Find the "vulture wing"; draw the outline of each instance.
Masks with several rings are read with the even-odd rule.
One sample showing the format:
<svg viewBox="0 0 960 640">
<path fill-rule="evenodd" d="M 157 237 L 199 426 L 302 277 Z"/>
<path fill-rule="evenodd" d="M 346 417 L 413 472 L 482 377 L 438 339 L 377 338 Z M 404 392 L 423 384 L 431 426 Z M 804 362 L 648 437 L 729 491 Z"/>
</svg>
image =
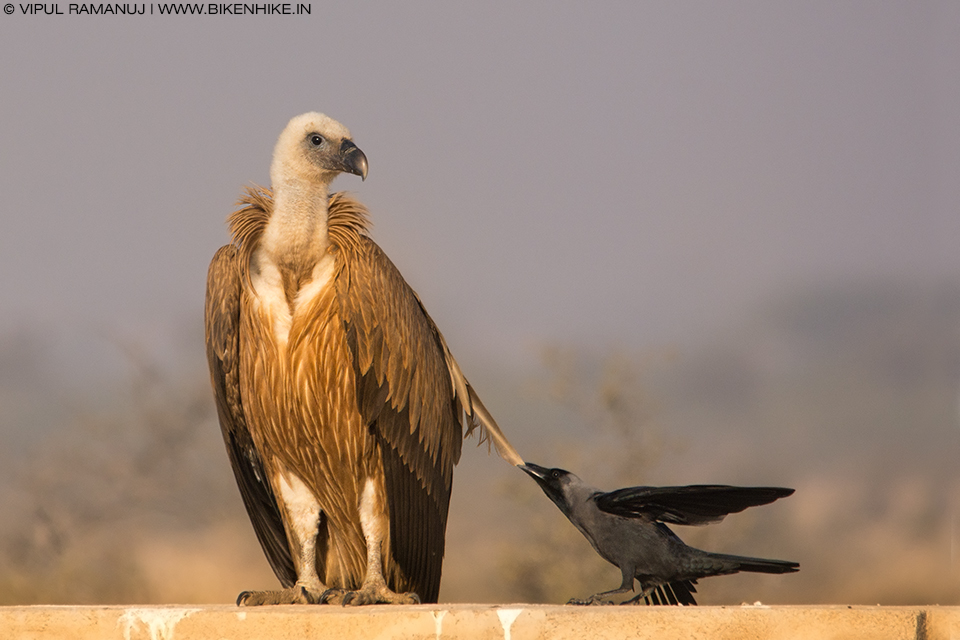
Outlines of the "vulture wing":
<svg viewBox="0 0 960 640">
<path fill-rule="evenodd" d="M 284 587 L 294 586 L 297 578 L 276 499 L 268 483 L 259 454 L 254 447 L 246 422 L 240 393 L 239 372 L 239 324 L 241 283 L 237 261 L 237 251 L 233 245 L 225 245 L 215 254 L 208 271 L 205 311 L 206 349 L 220 425 L 228 454 L 244 503 L 260 543 L 273 570 Z"/>
<path fill-rule="evenodd" d="M 349 250 L 355 254 L 343 262 L 348 266 L 338 279 L 338 298 L 356 373 L 358 406 L 364 421 L 374 431 L 381 445 L 390 518 L 391 555 L 409 586 L 392 586 L 416 591 L 424 602 L 435 602 L 438 595 L 453 466 L 459 459 L 462 441 L 461 413 L 455 399 L 438 333 L 415 295 L 387 256 L 365 235 Z"/>
<path fill-rule="evenodd" d="M 401 572 L 424 602 L 435 602 L 438 594 L 453 468 L 460 456 L 465 421 L 469 431 L 480 422 L 506 459 L 521 462 L 462 375 L 442 337 L 417 296 L 382 250 L 367 235 L 340 233 L 340 226 L 366 214 L 361 205 L 341 194 L 333 194 L 329 208 L 330 234 L 339 251 L 349 253 L 341 258 L 337 286 L 340 311 L 353 357 L 360 413 L 381 443 L 391 524 L 391 551 Z"/>
<path fill-rule="evenodd" d="M 767 504 L 793 493 L 793 489 L 772 487 L 739 487 L 723 485 L 692 485 L 669 487 L 631 487 L 599 494 L 594 498 L 598 507 L 605 512 L 626 517 L 639 517 L 662 522 L 685 525 L 699 525 L 722 520 L 725 515 L 742 511 L 749 507 Z"/>
</svg>

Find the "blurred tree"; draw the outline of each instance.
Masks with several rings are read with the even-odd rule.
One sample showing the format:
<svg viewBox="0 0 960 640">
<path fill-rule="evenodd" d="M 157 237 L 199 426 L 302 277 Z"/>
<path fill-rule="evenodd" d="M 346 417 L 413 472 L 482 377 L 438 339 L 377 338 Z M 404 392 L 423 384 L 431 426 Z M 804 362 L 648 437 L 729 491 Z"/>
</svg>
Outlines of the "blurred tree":
<svg viewBox="0 0 960 640">
<path fill-rule="evenodd" d="M 55 430 L 10 465 L 3 502 L 6 516 L 0 526 L 0 604 L 42 603 L 146 602 L 156 599 L 137 554 L 145 539 L 165 530 L 194 530 L 209 526 L 232 511 L 223 504 L 234 500 L 229 474 L 209 461 L 223 458 L 206 380 L 196 376 L 183 378 L 166 375 L 135 345 L 124 346 L 133 369 L 126 391 L 117 394 L 116 404 L 99 411 L 76 409 L 65 427 Z"/>
</svg>

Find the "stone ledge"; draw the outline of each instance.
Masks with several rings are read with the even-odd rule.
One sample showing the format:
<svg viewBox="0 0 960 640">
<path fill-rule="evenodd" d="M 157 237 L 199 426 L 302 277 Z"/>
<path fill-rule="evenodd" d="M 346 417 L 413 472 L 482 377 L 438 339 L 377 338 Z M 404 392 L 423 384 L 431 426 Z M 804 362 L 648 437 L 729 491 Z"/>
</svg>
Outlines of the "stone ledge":
<svg viewBox="0 0 960 640">
<path fill-rule="evenodd" d="M 224 640 L 377 639 L 457 640 L 464 639 L 556 640 L 593 638 L 751 640 L 807 639 L 868 640 L 960 640 L 960 607 L 772 606 L 757 605 L 685 607 L 575 607 L 544 605 L 467 605 L 453 604 L 356 608 L 295 606 L 246 608 L 224 605 L 180 606 L 42 606 L 0 607 L 0 639 L 34 640 L 68 638 L 79 640 Z"/>
</svg>

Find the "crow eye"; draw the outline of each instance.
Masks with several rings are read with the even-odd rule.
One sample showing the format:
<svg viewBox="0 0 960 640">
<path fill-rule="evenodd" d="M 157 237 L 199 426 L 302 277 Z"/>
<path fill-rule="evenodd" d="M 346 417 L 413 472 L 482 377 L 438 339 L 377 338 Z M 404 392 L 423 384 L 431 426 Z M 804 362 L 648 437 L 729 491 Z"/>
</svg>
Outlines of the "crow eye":
<svg viewBox="0 0 960 640">
<path fill-rule="evenodd" d="M 324 142 L 324 138 L 320 135 L 315 133 L 309 136 L 310 143 L 314 146 L 317 147 L 321 146 Z"/>
<path fill-rule="evenodd" d="M 560 473 L 557 471 L 555 470 L 551 472 L 551 477 L 555 479 L 557 479 L 560 477 Z"/>
</svg>

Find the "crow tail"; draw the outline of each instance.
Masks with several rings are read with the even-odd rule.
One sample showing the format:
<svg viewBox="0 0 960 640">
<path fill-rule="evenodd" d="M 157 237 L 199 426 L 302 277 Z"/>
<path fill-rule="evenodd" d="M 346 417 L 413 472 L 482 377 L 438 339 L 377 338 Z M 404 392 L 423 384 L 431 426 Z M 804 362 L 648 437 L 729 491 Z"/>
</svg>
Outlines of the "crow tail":
<svg viewBox="0 0 960 640">
<path fill-rule="evenodd" d="M 799 570 L 799 563 L 788 561 L 757 558 L 723 554 L 710 553 L 709 555 L 712 559 L 734 565 L 731 572 L 749 572 L 773 574 L 780 574 L 796 572 Z"/>
<path fill-rule="evenodd" d="M 696 580 L 685 580 L 662 585 L 653 590 L 646 599 L 647 604 L 660 605 L 680 605 L 695 606 L 697 603 L 693 595 L 696 591 L 695 585 Z"/>
</svg>

